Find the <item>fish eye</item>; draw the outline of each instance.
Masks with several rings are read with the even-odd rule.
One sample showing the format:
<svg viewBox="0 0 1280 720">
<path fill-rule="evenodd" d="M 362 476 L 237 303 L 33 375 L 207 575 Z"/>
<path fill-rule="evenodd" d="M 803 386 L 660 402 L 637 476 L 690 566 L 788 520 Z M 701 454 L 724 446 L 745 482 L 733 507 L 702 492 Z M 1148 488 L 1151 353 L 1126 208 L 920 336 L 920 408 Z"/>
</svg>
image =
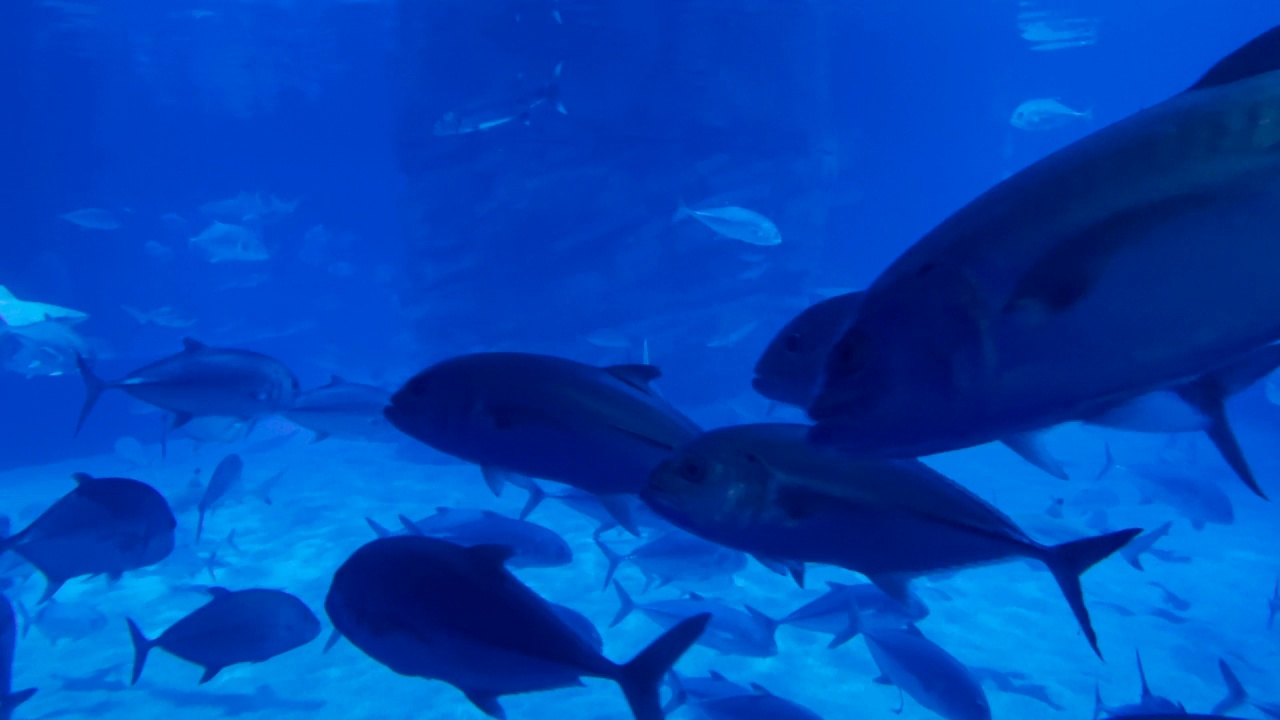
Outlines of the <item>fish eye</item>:
<svg viewBox="0 0 1280 720">
<path fill-rule="evenodd" d="M 783 346 L 786 351 L 790 353 L 799 353 L 802 348 L 802 340 L 799 333 L 790 333 L 783 340 Z"/>
<path fill-rule="evenodd" d="M 701 484 L 707 478 L 707 471 L 705 466 L 701 463 L 692 459 L 687 459 L 681 463 L 678 469 L 679 474 L 687 481 L 694 484 Z"/>
</svg>

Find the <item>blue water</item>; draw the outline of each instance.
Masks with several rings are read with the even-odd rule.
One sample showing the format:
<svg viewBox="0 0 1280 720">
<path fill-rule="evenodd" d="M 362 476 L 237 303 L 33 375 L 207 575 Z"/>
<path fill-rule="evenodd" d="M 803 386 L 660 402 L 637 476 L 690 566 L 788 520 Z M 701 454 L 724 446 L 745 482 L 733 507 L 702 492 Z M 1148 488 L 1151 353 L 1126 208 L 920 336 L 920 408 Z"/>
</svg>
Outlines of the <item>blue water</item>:
<svg viewBox="0 0 1280 720">
<path fill-rule="evenodd" d="M 985 188 L 1048 153 L 1187 87 L 1218 59 L 1280 19 L 1274 0 L 1033 0 L 972 3 L 709 0 L 613 2 L 602 0 L 213 0 L 190 2 L 5 0 L 0 6 L 0 148 L 0 282 L 18 297 L 88 314 L 76 328 L 109 378 L 177 350 L 183 337 L 269 353 L 287 363 L 309 389 L 337 374 L 392 390 L 427 364 L 457 353 L 494 349 L 546 352 L 598 365 L 647 360 L 663 368 L 662 395 L 707 426 L 764 420 L 767 403 L 749 390 L 751 367 L 774 332 L 800 309 L 828 294 L 861 288 L 912 241 Z M 322 655 L 319 641 L 260 665 L 236 666 L 198 687 L 199 669 L 157 652 L 137 688 L 125 688 L 131 653 L 124 616 L 155 634 L 205 601 L 186 584 L 288 588 L 319 613 L 334 568 L 371 535 L 362 518 L 421 517 L 441 505 L 518 512 L 523 492 L 492 497 L 475 469 L 406 442 L 322 441 L 278 418 L 231 442 L 198 443 L 178 435 L 160 458 L 161 415 L 117 392 L 106 395 L 79 436 L 71 437 L 84 388 L 72 366 L 44 371 L 0 354 L 0 511 L 20 527 L 71 488 L 71 472 L 138 477 L 175 499 L 197 468 L 205 478 L 229 451 L 243 454 L 249 485 L 285 471 L 269 505 L 243 493 L 211 516 L 203 543 L 193 547 L 194 509 L 179 511 L 179 547 L 167 562 L 107 586 L 101 579 L 71 581 L 58 598 L 96 605 L 111 623 L 85 639 L 51 644 L 36 629 L 17 643 L 14 688 L 41 688 L 14 718 L 73 717 L 482 718 L 449 685 L 398 676 L 346 644 Z M 1216 662 L 1225 657 L 1257 701 L 1280 701 L 1280 626 L 1264 631 L 1280 545 L 1278 510 L 1244 491 L 1198 436 L 1172 440 L 1065 427 L 1050 438 L 1074 480 L 1064 485 L 993 445 L 929 460 L 1037 533 L 1054 498 L 1068 498 L 1063 526 L 1082 536 L 1101 505 L 1111 528 L 1178 522 L 1160 546 L 1188 563 L 1147 558 L 1142 573 L 1113 557 L 1083 580 L 1107 663 L 1090 654 L 1048 574 L 1013 563 L 923 582 L 928 635 L 967 665 L 1025 673 L 1065 709 L 987 687 L 995 719 L 1090 717 L 1095 684 L 1114 706 L 1138 699 L 1132 651 L 1140 648 L 1153 689 L 1204 713 L 1225 693 Z M 759 661 L 693 649 L 678 670 L 758 683 L 829 718 L 936 717 L 884 685 L 861 639 L 828 651 L 825 636 L 783 627 L 777 656 Z M 586 519 L 549 502 L 533 518 L 565 536 L 576 554 L 572 567 L 518 572 L 536 591 L 585 613 L 603 631 L 608 658 L 627 659 L 657 633 L 640 614 L 607 631 L 618 600 L 600 588 L 605 566 Z M 1235 523 L 1195 530 L 1173 510 L 1123 483 L 1113 499 L 1075 501 L 1102 467 L 1104 441 L 1127 453 L 1198 467 L 1234 501 Z M 243 194 L 297 206 L 250 220 L 270 258 L 212 263 L 191 241 L 218 216 L 202 206 Z M 1261 484 L 1280 495 L 1279 411 L 1262 384 L 1232 400 L 1231 412 Z M 591 680 L 586 688 L 504 698 L 509 718 L 626 718 L 617 688 Z M 813 568 L 805 591 L 754 564 L 715 596 L 782 616 L 849 572 Z M 756 248 L 670 218 L 680 202 L 751 206 L 777 222 L 783 244 Z M 432 125 L 452 110 L 511 105 L 547 81 L 558 62 L 564 114 L 539 106 L 523 121 L 463 136 L 436 136 Z M 1033 132 L 1010 125 L 1013 108 L 1031 98 L 1053 98 L 1092 117 Z M 1077 46 L 1040 50 L 1025 35 L 1037 20 L 1079 31 Z M 107 212 L 116 228 L 89 229 L 63 216 L 83 208 Z M 32 605 L 43 587 L 37 576 L 7 592 Z M 1153 580 L 1192 603 L 1171 611 Z M 98 673 L 107 684 L 85 691 L 66 682 Z M 620 580 L 638 591 L 641 575 L 624 569 Z M 683 589 L 669 586 L 644 598 L 677 597 Z M 216 579 L 204 566 L 216 550 Z"/>
</svg>

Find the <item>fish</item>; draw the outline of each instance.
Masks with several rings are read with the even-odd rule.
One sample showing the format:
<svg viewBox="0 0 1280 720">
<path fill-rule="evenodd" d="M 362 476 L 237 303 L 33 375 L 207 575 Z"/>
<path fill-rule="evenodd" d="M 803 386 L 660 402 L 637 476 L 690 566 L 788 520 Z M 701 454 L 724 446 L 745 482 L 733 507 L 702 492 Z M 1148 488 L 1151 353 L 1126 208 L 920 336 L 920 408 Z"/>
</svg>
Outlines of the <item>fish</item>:
<svg viewBox="0 0 1280 720">
<path fill-rule="evenodd" d="M 1164 603 L 1177 611 L 1184 612 L 1190 609 L 1191 603 L 1160 583 L 1153 580 L 1150 584 L 1160 590 L 1163 596 Z"/>
<path fill-rule="evenodd" d="M 136 685 L 143 671 L 149 651 L 158 648 L 201 667 L 204 671 L 198 683 L 205 684 L 228 666 L 245 663 L 260 663 L 305 645 L 316 639 L 321 631 L 319 619 L 302 601 L 287 592 L 271 589 L 230 590 L 223 587 L 207 587 L 211 600 L 176 622 L 154 639 L 147 638 L 133 619 L 126 618 L 134 653 L 130 685 Z"/>
<path fill-rule="evenodd" d="M 325 600 L 325 610 L 336 630 L 372 659 L 401 675 L 441 680 L 459 689 L 476 708 L 494 718 L 505 718 L 500 696 L 579 686 L 582 676 L 614 680 L 622 688 L 636 720 L 662 720 L 658 689 L 664 676 L 702 633 L 711 616 L 695 615 L 672 627 L 627 664 L 615 664 L 601 655 L 554 611 L 552 605 L 513 576 L 504 566 L 512 551 L 504 546 L 463 547 L 440 539 L 418 536 L 378 538 L 357 549 L 336 571 Z"/>
<path fill-rule="evenodd" d="M 598 653 L 603 653 L 603 639 L 594 624 L 582 614 L 567 606 L 551 603 L 551 608 L 564 624 L 568 626 L 594 650 Z"/>
<path fill-rule="evenodd" d="M 106 231 L 118 230 L 122 225 L 115 214 L 107 210 L 96 208 L 85 208 L 62 214 L 60 218 L 83 229 Z"/>
<path fill-rule="evenodd" d="M 597 537 L 595 541 L 608 562 L 603 587 L 608 587 L 614 576 L 623 563 L 630 563 L 640 570 L 646 581 L 646 591 L 651 587 L 662 587 L 670 583 L 685 584 L 732 583 L 733 576 L 747 567 L 747 554 L 703 539 L 685 531 L 672 529 L 633 548 L 624 555 L 614 550 Z"/>
<path fill-rule="evenodd" d="M 670 713 L 675 707 L 689 707 L 696 716 L 706 720 L 755 720 L 765 718 L 769 720 L 822 720 L 821 716 L 797 703 L 776 695 L 757 683 L 752 683 L 745 692 L 689 702 L 687 698 L 677 695 L 665 710 Z"/>
<path fill-rule="evenodd" d="M 119 380 L 107 382 L 98 377 L 81 357 L 76 360 L 87 391 L 76 427 L 78 433 L 103 392 L 110 389 L 120 389 L 134 398 L 174 414 L 172 428 L 182 427 L 195 417 L 216 416 L 248 420 L 284 411 L 291 407 L 299 392 L 298 379 L 283 363 L 266 355 L 249 350 L 211 347 L 191 338 L 184 338 L 182 351 L 151 363 L 129 373 Z"/>
<path fill-rule="evenodd" d="M 828 648 L 835 648 L 856 637 L 864 627 L 904 627 L 920 621 L 928 616 L 930 610 L 916 593 L 910 592 L 905 603 L 891 597 L 872 583 L 848 584 L 828 582 L 829 591 L 778 620 L 781 625 L 791 625 L 811 631 L 833 635 Z"/>
<path fill-rule="evenodd" d="M 598 537 L 611 529 L 622 526 L 617 518 L 621 516 L 629 520 L 630 528 L 623 527 L 635 535 L 639 536 L 641 529 L 670 529 L 670 525 L 653 513 L 633 496 L 627 495 L 612 496 L 607 505 L 596 495 L 571 487 L 567 487 L 562 490 L 545 495 L 574 511 L 598 523 L 594 535 Z"/>
<path fill-rule="evenodd" d="M 271 254 L 256 231 L 241 225 L 214 221 L 197 235 L 188 239 L 188 246 L 202 254 L 209 263 L 232 262 L 263 262 L 271 259 Z"/>
<path fill-rule="evenodd" d="M 892 596 L 904 600 L 906 581 L 913 576 L 1023 558 L 1038 561 L 1051 572 L 1093 651 L 1101 654 L 1083 597 L 1080 575 L 1130 542 L 1142 529 L 1129 529 L 1051 546 L 1034 541 L 1006 515 L 945 476 L 916 460 L 860 460 L 833 449 L 814 446 L 807 440 L 808 425 L 762 424 L 725 427 L 710 431 L 681 448 L 655 469 L 640 498 L 667 520 L 710 541 L 753 554 L 842 567 L 863 574 Z"/>
<path fill-rule="evenodd" d="M 400 521 L 405 533 L 441 538 L 466 547 L 481 545 L 503 545 L 511 548 L 514 553 L 505 565 L 514 568 L 539 568 L 560 567 L 570 564 L 573 559 L 573 552 L 569 545 L 560 535 L 545 527 L 528 521 L 511 518 L 489 511 L 476 511 L 439 507 L 434 515 L 415 521 L 401 515 Z M 380 527 L 366 519 L 377 533 Z M 378 534 L 383 537 L 389 536 L 383 528 Z"/>
<path fill-rule="evenodd" d="M 95 351 L 88 341 L 70 325 L 62 321 L 49 320 L 11 328 L 0 327 L 0 353 L 5 367 L 26 377 L 45 376 L 60 376 L 75 370 L 76 357 L 92 357 Z"/>
<path fill-rule="evenodd" d="M 916 457 L 973 446 L 1013 434 L 1101 416 L 1141 397 L 1162 393 L 1187 405 L 1213 434 L 1225 432 L 1220 384 L 1200 380 L 1280 341 L 1280 288 L 1264 270 L 1274 266 L 1274 232 L 1280 201 L 1280 68 L 1276 68 L 1280 29 L 1271 28 L 1222 60 L 1186 91 L 1095 132 L 1010 176 L 947 219 L 905 252 L 872 282 L 855 319 L 828 356 L 821 389 L 808 408 L 815 440 L 866 457 Z"/>
<path fill-rule="evenodd" d="M 1020 103 L 1011 114 L 1009 122 L 1013 127 L 1026 131 L 1041 131 L 1058 129 L 1079 121 L 1089 121 L 1093 119 L 1092 109 L 1077 111 L 1065 105 L 1057 98 L 1033 98 Z"/>
<path fill-rule="evenodd" d="M 274 195 L 264 197 L 262 193 L 239 192 L 236 196 L 221 200 L 207 202 L 200 207 L 200 211 L 206 216 L 243 222 L 250 221 L 264 221 L 277 219 L 293 213 L 302 200 L 284 201 Z"/>
<path fill-rule="evenodd" d="M 904 628 L 868 628 L 863 635 L 872 657 L 887 683 L 896 687 L 924 707 L 948 720 L 990 720 L 991 714 L 989 703 L 979 681 L 966 666 L 945 650 L 929 639 L 912 624 Z"/>
<path fill-rule="evenodd" d="M 94 605 L 80 602 L 61 602 L 52 600 L 42 605 L 33 616 L 19 603 L 18 610 L 22 620 L 21 636 L 26 637 L 32 627 L 37 628 L 54 645 L 63 640 L 78 641 L 93 635 L 106 628 L 109 622 L 107 616 Z"/>
<path fill-rule="evenodd" d="M 562 115 L 567 115 L 568 111 L 560 99 L 560 81 L 564 63 L 560 62 L 555 67 L 549 81 L 513 101 L 481 105 L 468 109 L 449 111 L 434 123 L 432 128 L 433 136 L 444 137 L 483 132 L 515 123 L 526 125 L 531 124 L 534 110 L 544 106 L 552 107 Z"/>
<path fill-rule="evenodd" d="M 6 286 L 0 285 L 0 332 L 9 331 L 26 326 L 54 321 L 66 324 L 76 324 L 90 317 L 84 312 L 47 303 L 18 299 Z"/>
<path fill-rule="evenodd" d="M 1137 537 L 1130 543 L 1120 550 L 1120 554 L 1130 566 L 1140 571 L 1144 571 L 1140 556 L 1152 549 L 1159 540 L 1167 536 L 1172 527 L 1172 521 L 1168 521 L 1160 526 Z"/>
<path fill-rule="evenodd" d="M 285 715 L 295 713 L 316 713 L 327 705 L 326 701 L 314 699 L 296 699 L 281 697 L 271 686 L 263 684 L 256 687 L 254 691 L 248 693 L 193 691 L 157 686 L 147 688 L 148 694 L 179 708 L 207 708 L 218 711 L 221 716 L 235 716 L 249 714 Z"/>
<path fill-rule="evenodd" d="M 12 687 L 12 673 L 17 633 L 14 611 L 9 599 L 0 592 L 0 720 L 10 720 L 16 708 L 31 698 L 38 691 L 34 688 L 15 691 Z"/>
<path fill-rule="evenodd" d="M 1273 629 L 1277 615 L 1280 615 L 1280 577 L 1278 577 L 1273 588 L 1273 595 L 1268 601 L 1268 617 L 1266 625 L 1267 630 Z"/>
<path fill-rule="evenodd" d="M 776 246 L 782 242 L 780 231 L 770 219 L 755 211 L 737 206 L 728 206 L 706 209 L 692 210 L 681 201 L 671 221 L 677 222 L 687 217 L 692 217 L 722 236 L 757 246 Z"/>
<path fill-rule="evenodd" d="M 749 694 L 753 692 L 750 686 L 740 684 L 729 679 L 719 672 L 711 670 L 706 677 L 687 677 L 673 671 L 668 675 L 668 684 L 671 688 L 672 696 L 663 711 L 669 715 L 678 707 L 687 703 Z"/>
<path fill-rule="evenodd" d="M 393 441 L 401 436 L 382 415 L 390 400 L 392 393 L 375 386 L 348 381 L 335 374 L 326 385 L 301 393 L 290 409 L 283 414 L 285 418 L 315 433 L 313 442 L 319 442 L 331 437 L 371 441 Z"/>
<path fill-rule="evenodd" d="M 810 306 L 788 322 L 768 344 L 754 367 L 753 388 L 769 400 L 805 409 L 817 393 L 826 359 L 842 332 L 853 323 L 865 292 L 852 292 L 833 296 Z M 1027 432 L 1006 437 L 1003 444 L 1031 464 L 1060 479 L 1070 480 L 1061 462 L 1046 447 L 1044 433 Z"/>
<path fill-rule="evenodd" d="M 711 618 L 697 643 L 723 654 L 756 658 L 774 657 L 779 653 L 775 634 L 780 622 L 750 606 L 744 605 L 744 610 L 737 610 L 719 601 L 705 598 L 696 593 L 689 593 L 684 598 L 637 604 L 617 581 L 613 579 L 612 584 L 618 597 L 620 606 L 609 626 L 614 628 L 637 610 L 663 628 L 671 628 L 689 617 L 707 613 Z"/>
<path fill-rule="evenodd" d="M 992 684 L 1000 691 L 1007 694 L 1016 694 L 1036 700 L 1058 711 L 1064 711 L 1064 707 L 1051 697 L 1046 686 L 1022 681 L 1027 677 L 1024 673 L 1013 671 L 1002 671 L 990 668 L 970 667 L 970 671 L 980 682 Z"/>
<path fill-rule="evenodd" d="M 224 457 L 215 468 L 209 482 L 205 487 L 197 506 L 198 517 L 195 541 L 199 542 L 203 532 L 205 516 L 236 487 L 240 484 L 243 472 L 243 460 L 238 454 L 232 453 Z"/>
<path fill-rule="evenodd" d="M 656 393 L 649 384 L 661 374 L 655 366 L 626 365 L 601 368 L 553 356 L 522 353 L 498 352 L 462 355 L 445 360 L 417 374 L 393 395 L 383 414 L 401 432 L 441 452 L 481 466 L 492 489 L 501 488 L 503 472 L 560 482 L 599 495 L 633 493 L 643 486 L 648 473 L 673 447 L 698 434 L 699 427 Z"/>
<path fill-rule="evenodd" d="M 166 306 L 149 310 L 142 310 L 126 305 L 121 305 L 122 309 L 141 325 L 151 324 L 158 327 L 179 328 L 186 328 L 195 325 L 197 320 L 182 316 L 176 309 Z"/>
<path fill-rule="evenodd" d="M 1235 520 L 1234 508 L 1229 496 L 1213 479 L 1201 477 L 1193 470 L 1181 465 L 1149 463 L 1140 463 L 1120 465 L 1114 459 L 1108 446 L 1106 464 L 1100 478 L 1118 469 L 1131 479 L 1142 495 L 1142 503 L 1158 503 L 1170 507 L 1187 519 L 1194 529 L 1201 530 L 1208 524 L 1233 525 Z"/>
<path fill-rule="evenodd" d="M 127 478 L 94 478 L 83 472 L 72 475 L 77 487 L 54 503 L 24 529 L 0 541 L 0 555 L 12 550 L 46 576 L 47 585 L 39 602 L 48 602 L 68 579 L 89 575 L 105 575 L 116 580 L 126 571 L 152 566 L 167 558 L 174 548 L 176 523 L 173 513 L 163 496 L 149 484 Z"/>
<path fill-rule="evenodd" d="M 1140 700 L 1135 704 L 1114 707 L 1106 705 L 1101 696 L 1099 689 L 1095 685 L 1095 707 L 1093 719 L 1143 717 L 1162 714 L 1185 716 L 1187 711 L 1181 704 L 1153 693 L 1148 685 L 1139 650 L 1134 650 L 1141 686 Z"/>
</svg>

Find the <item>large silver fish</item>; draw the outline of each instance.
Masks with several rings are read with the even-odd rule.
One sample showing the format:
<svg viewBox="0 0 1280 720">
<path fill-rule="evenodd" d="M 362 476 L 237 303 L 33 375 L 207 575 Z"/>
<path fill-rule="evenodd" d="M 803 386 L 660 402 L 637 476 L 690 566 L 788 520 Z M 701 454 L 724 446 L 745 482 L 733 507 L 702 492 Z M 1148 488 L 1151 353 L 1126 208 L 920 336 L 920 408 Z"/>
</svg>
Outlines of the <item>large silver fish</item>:
<svg viewBox="0 0 1280 720">
<path fill-rule="evenodd" d="M 904 253 L 869 289 L 857 317 L 829 356 L 823 385 L 808 411 L 819 424 L 812 438 L 862 454 L 905 457 L 952 450 L 1067 421 L 1102 416 L 1137 397 L 1189 383 L 1280 339 L 1280 246 L 1275 241 L 1280 224 L 1280 27 L 1270 30 L 1220 62 L 1189 90 L 1091 135 L 1019 172 L 970 203 Z M 1184 401 L 1209 415 L 1221 405 L 1221 393 L 1198 390 Z"/>
</svg>

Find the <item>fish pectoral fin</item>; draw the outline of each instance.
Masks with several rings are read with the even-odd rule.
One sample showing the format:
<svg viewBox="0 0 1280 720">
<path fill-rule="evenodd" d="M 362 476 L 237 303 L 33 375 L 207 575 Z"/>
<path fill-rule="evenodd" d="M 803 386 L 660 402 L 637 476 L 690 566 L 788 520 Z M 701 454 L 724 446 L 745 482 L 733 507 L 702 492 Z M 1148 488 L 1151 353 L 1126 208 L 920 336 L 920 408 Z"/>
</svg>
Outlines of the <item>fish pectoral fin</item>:
<svg viewBox="0 0 1280 720">
<path fill-rule="evenodd" d="M 498 702 L 496 695 L 486 694 L 480 692 L 463 690 L 464 693 L 469 701 L 478 709 L 491 717 L 501 720 L 505 720 L 506 716 L 505 711 Z"/>
<path fill-rule="evenodd" d="M 212 666 L 204 668 L 204 672 L 199 680 L 198 684 L 204 684 L 208 682 L 216 676 L 223 668 Z"/>
</svg>

